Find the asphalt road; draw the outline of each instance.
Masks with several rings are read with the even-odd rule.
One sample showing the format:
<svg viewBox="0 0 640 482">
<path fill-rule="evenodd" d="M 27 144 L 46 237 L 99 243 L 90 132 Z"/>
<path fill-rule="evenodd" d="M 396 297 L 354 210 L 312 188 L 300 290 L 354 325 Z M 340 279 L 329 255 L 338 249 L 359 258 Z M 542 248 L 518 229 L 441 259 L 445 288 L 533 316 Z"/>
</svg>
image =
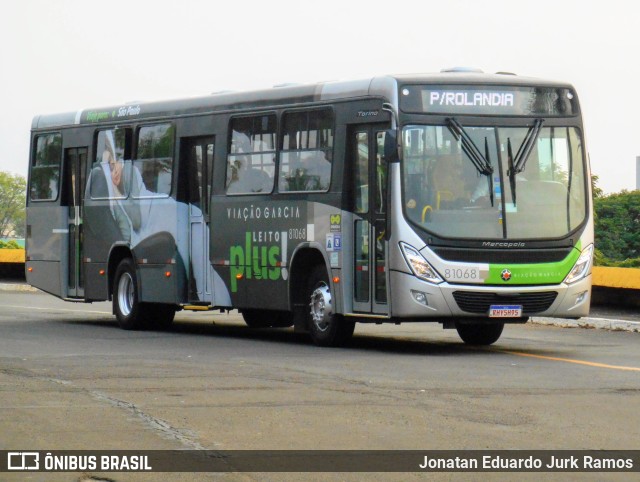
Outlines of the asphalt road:
<svg viewBox="0 0 640 482">
<path fill-rule="evenodd" d="M 108 303 L 71 304 L 40 293 L 0 291 L 0 450 L 145 449 L 544 449 L 640 449 L 640 332 L 551 327 L 537 324 L 507 326 L 501 339 L 491 348 L 470 348 L 461 343 L 455 331 L 441 329 L 439 324 L 358 325 L 351 346 L 339 349 L 314 347 L 306 338 L 287 329 L 257 330 L 247 328 L 237 314 L 179 313 L 171 332 L 127 332 L 117 328 Z M 174 474 L 164 480 L 301 480 L 293 475 L 217 474 Z M 157 480 L 157 476 L 108 474 L 111 480 Z M 373 476 L 373 480 L 419 480 L 419 474 Z M 67 473 L 30 480 L 78 480 L 78 474 Z M 362 474 L 344 474 L 334 480 L 362 480 Z M 3 480 L 29 480 L 8 474 L 0 474 Z M 308 473 L 303 480 L 326 480 Z M 592 480 L 606 479 L 608 474 L 600 474 Z"/>
</svg>

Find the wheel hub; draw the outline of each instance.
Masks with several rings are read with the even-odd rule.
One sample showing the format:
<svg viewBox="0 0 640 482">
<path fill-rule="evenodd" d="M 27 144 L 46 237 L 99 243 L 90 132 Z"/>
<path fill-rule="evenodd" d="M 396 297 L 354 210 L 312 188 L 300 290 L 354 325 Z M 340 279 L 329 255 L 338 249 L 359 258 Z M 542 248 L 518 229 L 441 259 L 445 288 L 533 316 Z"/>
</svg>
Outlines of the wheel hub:
<svg viewBox="0 0 640 482">
<path fill-rule="evenodd" d="M 331 317 L 333 313 L 331 293 L 328 286 L 324 283 L 315 289 L 311 295 L 310 310 L 311 317 L 314 324 L 319 331 L 325 331 L 328 329 L 331 322 Z"/>
<path fill-rule="evenodd" d="M 121 312 L 125 317 L 129 315 L 133 309 L 134 297 L 135 297 L 133 281 L 129 273 L 124 273 L 121 277 L 118 284 L 118 305 Z"/>
</svg>

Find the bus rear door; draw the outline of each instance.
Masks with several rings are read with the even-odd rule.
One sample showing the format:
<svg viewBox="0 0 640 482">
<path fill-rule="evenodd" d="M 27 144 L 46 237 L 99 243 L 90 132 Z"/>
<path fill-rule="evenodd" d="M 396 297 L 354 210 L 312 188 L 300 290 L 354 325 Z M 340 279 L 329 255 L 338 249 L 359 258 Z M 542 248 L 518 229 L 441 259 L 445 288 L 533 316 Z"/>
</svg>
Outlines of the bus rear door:
<svg viewBox="0 0 640 482">
<path fill-rule="evenodd" d="M 190 260 L 188 297 L 190 302 L 207 301 L 212 301 L 209 253 L 209 207 L 211 192 L 211 175 L 213 166 L 214 144 L 215 139 L 212 135 L 205 137 L 195 137 L 181 138 L 181 163 L 187 167 L 186 177 L 188 181 L 188 186 L 186 199 L 189 206 L 190 247 Z"/>
<path fill-rule="evenodd" d="M 67 207 L 67 220 L 68 230 L 67 247 L 68 259 L 66 264 L 67 296 L 71 298 L 82 298 L 84 294 L 84 268 L 83 245 L 83 206 L 86 177 L 88 147 L 75 147 L 64 149 L 64 171 L 62 204 Z"/>
</svg>

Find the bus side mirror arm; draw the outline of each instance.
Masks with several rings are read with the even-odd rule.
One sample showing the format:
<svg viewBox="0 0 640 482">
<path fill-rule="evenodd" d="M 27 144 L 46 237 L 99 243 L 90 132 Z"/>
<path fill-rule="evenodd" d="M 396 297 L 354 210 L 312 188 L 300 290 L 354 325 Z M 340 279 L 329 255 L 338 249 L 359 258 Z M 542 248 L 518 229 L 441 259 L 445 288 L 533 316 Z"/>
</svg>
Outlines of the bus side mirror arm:
<svg viewBox="0 0 640 482">
<path fill-rule="evenodd" d="M 398 113 L 392 104 L 388 103 L 383 103 L 382 110 L 389 112 L 392 117 L 392 127 L 385 132 L 383 157 L 386 164 L 398 163 L 402 157 L 402 149 L 401 145 L 398 141 L 400 137 Z M 387 213 L 385 223 L 385 240 L 390 242 L 392 231 L 392 226 L 391 217 L 389 214 L 391 203 L 392 192 L 391 187 L 391 176 L 389 172 L 386 181 L 387 185 L 385 190 L 386 192 L 386 199 Z"/>
<path fill-rule="evenodd" d="M 388 103 L 384 103 L 382 106 L 382 110 L 389 112 L 392 116 L 393 121 L 392 124 L 392 128 L 385 132 L 384 151 L 384 158 L 387 163 L 399 162 L 402 156 L 402 152 L 401 145 L 398 141 L 399 137 L 399 124 L 398 115 L 392 104 Z"/>
</svg>

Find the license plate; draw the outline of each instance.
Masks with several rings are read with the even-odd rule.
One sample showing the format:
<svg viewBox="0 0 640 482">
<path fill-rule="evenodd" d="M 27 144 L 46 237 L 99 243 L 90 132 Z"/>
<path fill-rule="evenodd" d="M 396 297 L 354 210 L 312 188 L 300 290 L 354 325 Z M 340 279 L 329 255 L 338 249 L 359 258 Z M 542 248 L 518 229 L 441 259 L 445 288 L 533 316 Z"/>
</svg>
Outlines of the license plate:
<svg viewBox="0 0 640 482">
<path fill-rule="evenodd" d="M 522 317 L 522 305 L 491 305 L 489 312 L 489 317 L 506 318 L 515 318 Z"/>
</svg>

